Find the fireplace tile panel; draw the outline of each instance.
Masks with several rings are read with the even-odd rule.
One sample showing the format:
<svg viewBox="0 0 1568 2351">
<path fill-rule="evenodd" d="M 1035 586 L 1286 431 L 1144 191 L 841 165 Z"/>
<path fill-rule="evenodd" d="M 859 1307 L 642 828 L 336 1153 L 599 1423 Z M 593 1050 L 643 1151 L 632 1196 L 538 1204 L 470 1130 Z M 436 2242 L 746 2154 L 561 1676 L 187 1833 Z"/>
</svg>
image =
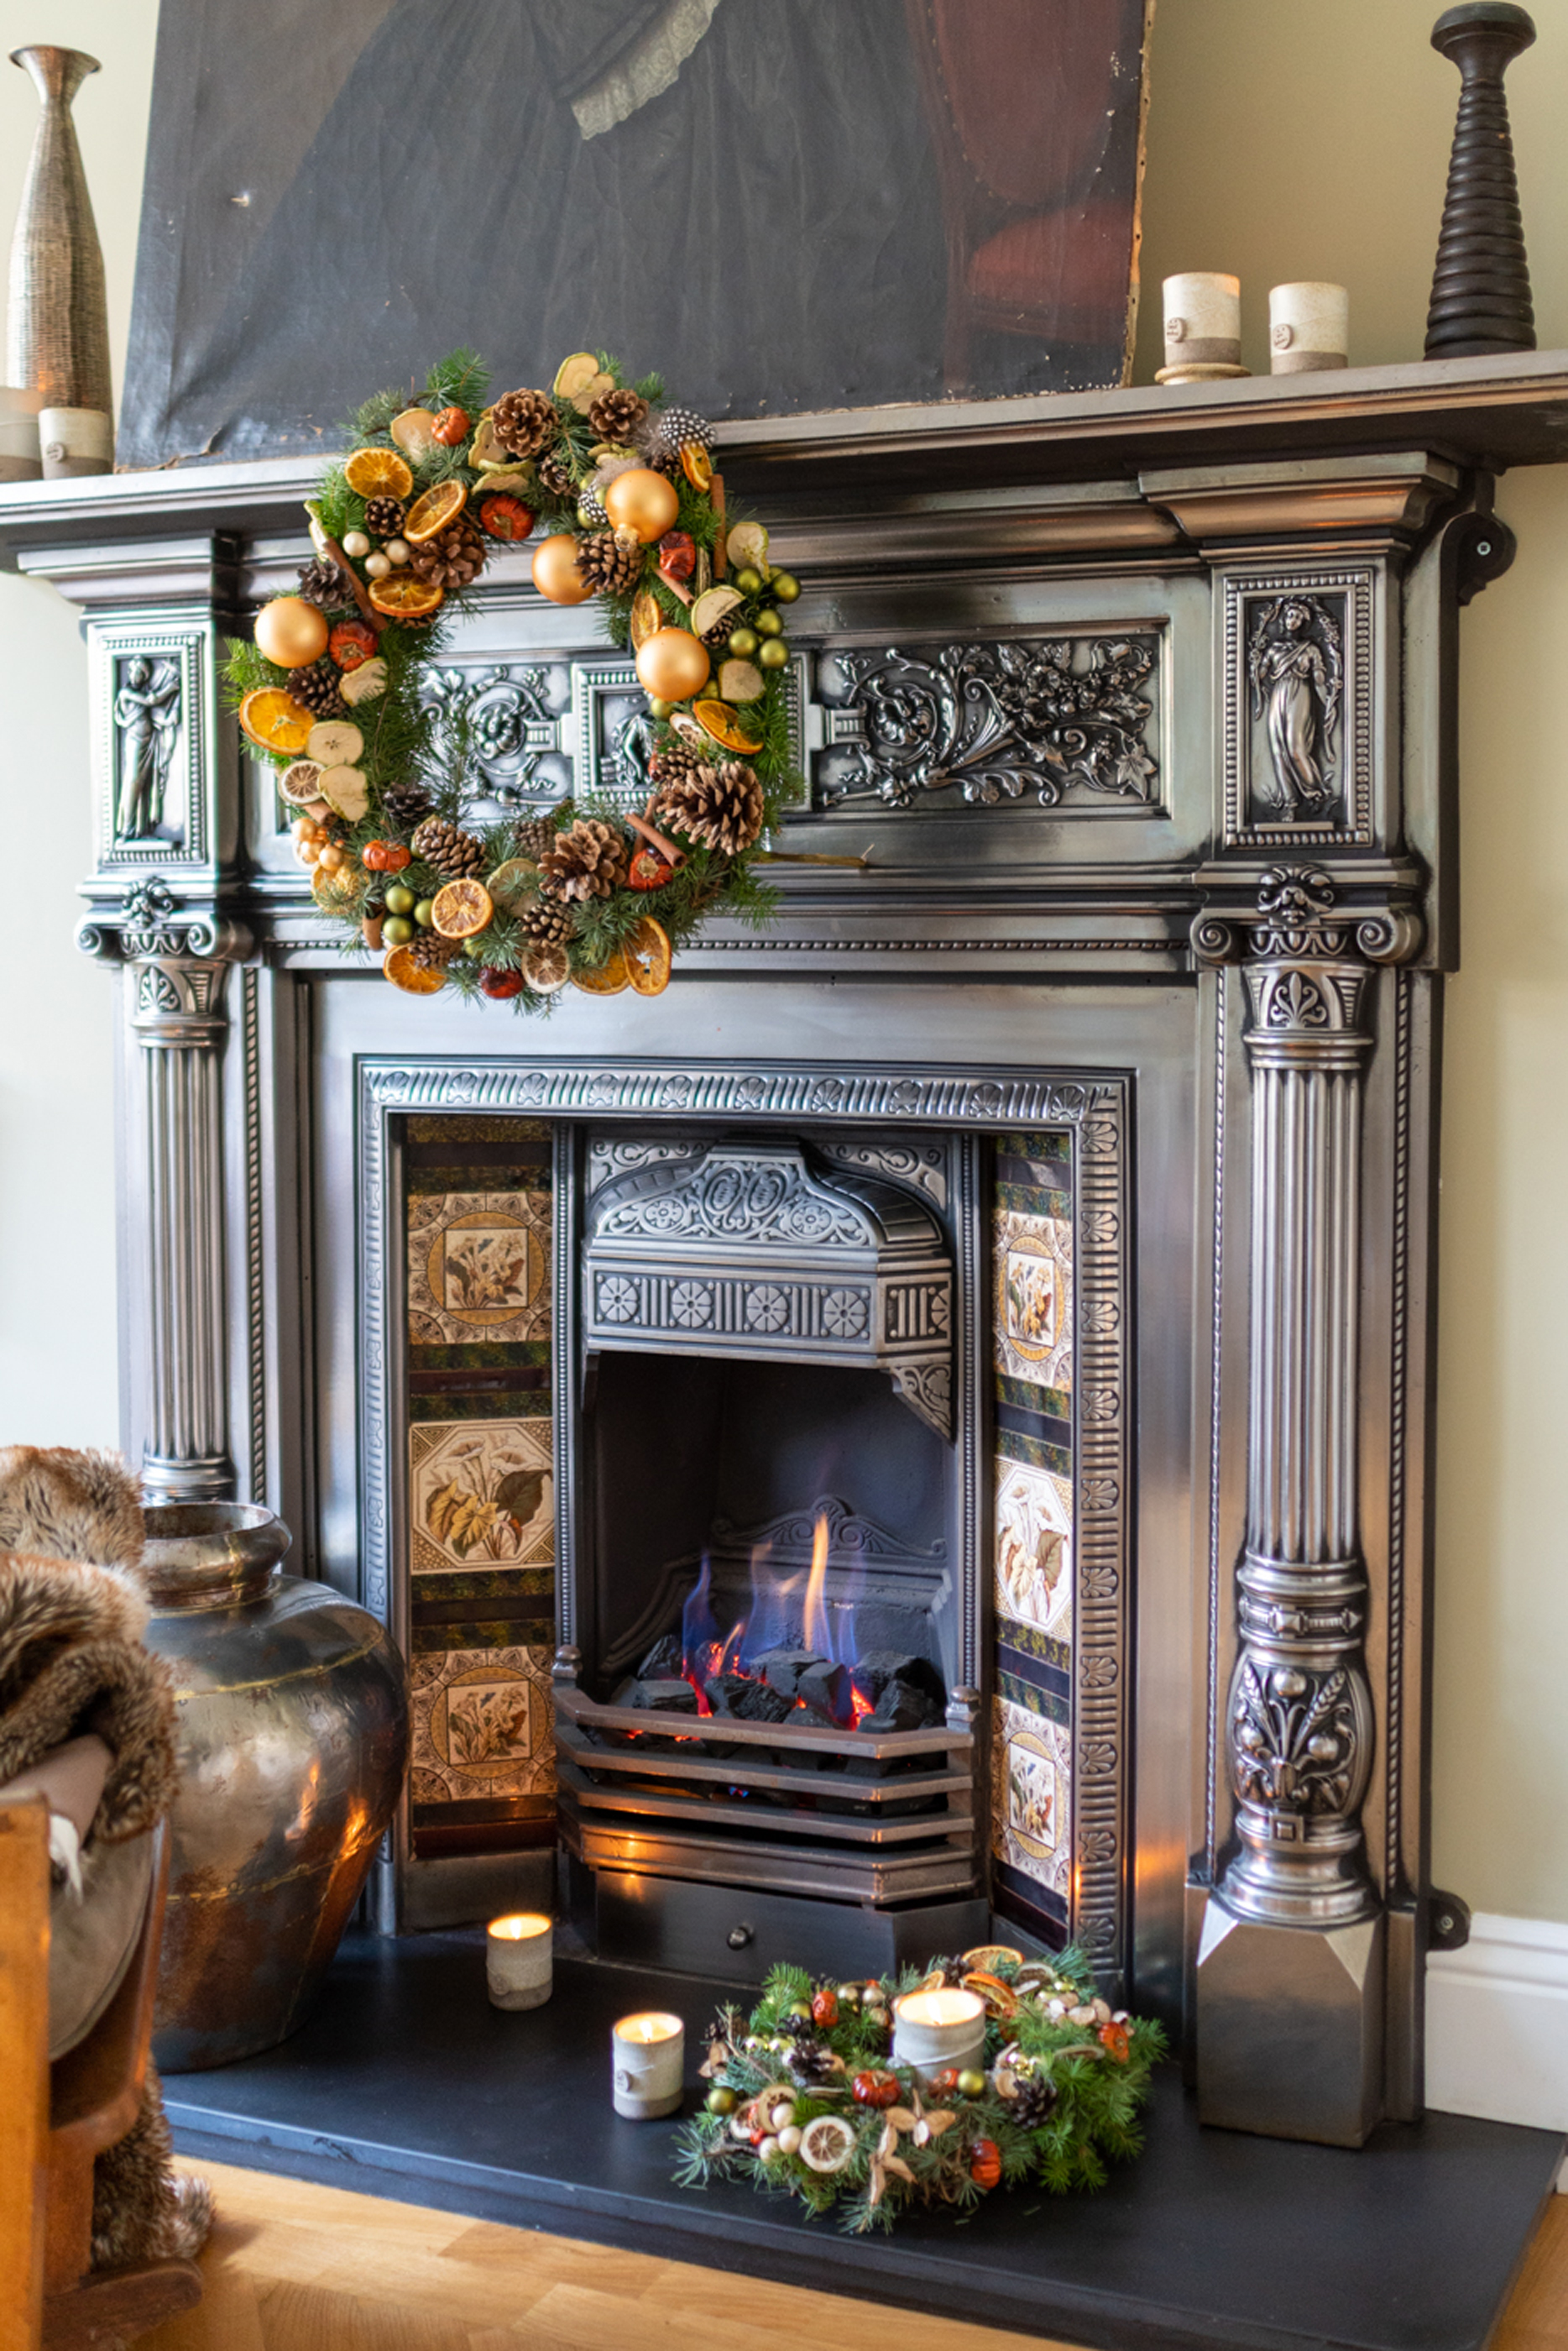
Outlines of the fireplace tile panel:
<svg viewBox="0 0 1568 2351">
<path fill-rule="evenodd" d="M 550 1676 L 553 1650 L 545 1646 L 452 1650 L 441 1655 L 416 1656 L 411 1666 L 412 1729 L 410 1792 L 417 1813 L 430 1805 L 523 1798 L 553 1798 L 556 1783 Z"/>
<path fill-rule="evenodd" d="M 554 1836 L 555 1792 L 549 1674 L 556 1637 L 550 1130 L 543 1122 L 515 1117 L 410 1117 L 403 1136 L 408 1323 L 406 1456 L 409 1635 L 415 1701 L 414 1760 L 410 1787 L 416 1851 L 488 1849 Z"/>
<path fill-rule="evenodd" d="M 992 1827 L 995 1907 L 1029 1930 L 1055 1944 L 1071 1929 L 1074 1574 L 1072 1388 L 1075 1322 L 1071 1134 L 1025 1131 L 998 1137 L 994 1158 L 992 1246 L 994 1478 Z"/>
</svg>

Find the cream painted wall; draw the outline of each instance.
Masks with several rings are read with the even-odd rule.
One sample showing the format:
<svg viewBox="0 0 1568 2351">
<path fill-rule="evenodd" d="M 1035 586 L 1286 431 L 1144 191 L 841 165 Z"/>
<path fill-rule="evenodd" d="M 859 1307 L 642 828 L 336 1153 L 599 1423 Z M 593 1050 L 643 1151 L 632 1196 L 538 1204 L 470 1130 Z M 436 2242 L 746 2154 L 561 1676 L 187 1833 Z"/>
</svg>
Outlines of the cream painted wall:
<svg viewBox="0 0 1568 2351">
<path fill-rule="evenodd" d="M 1463 632 L 1465 969 L 1449 989 L 1444 1194 L 1435 1823 L 1438 1878 L 1486 1911 L 1568 1919 L 1568 1712 L 1560 1697 L 1568 1649 L 1568 1220 L 1563 1207 L 1568 1141 L 1568 806 L 1560 744 L 1568 627 L 1568 474 L 1520 473 L 1503 486 L 1501 507 L 1521 540 L 1515 571 L 1469 609 Z M 1368 363 L 1418 357 L 1458 78 L 1428 47 L 1433 0 L 1163 0 L 1153 47 L 1139 380 L 1158 364 L 1158 278 L 1176 268 L 1227 267 L 1243 277 L 1249 363 L 1266 366 L 1266 289 L 1284 277 L 1331 277 L 1351 287 L 1353 356 Z M 0 578 L 0 702 L 9 765 L 4 799 L 12 869 L 34 876 L 34 895 L 12 914 L 10 1020 L 0 1020 L 0 1437 L 111 1443 L 115 1432 L 109 987 L 69 946 L 74 883 L 88 855 L 82 653 L 68 611 L 50 590 Z M 155 0 L 0 0 L 0 51 L 46 32 L 103 60 L 75 109 L 108 264 L 118 383 L 129 308 L 156 19 Z M 1540 42 L 1512 70 L 1510 88 L 1542 346 L 1568 346 L 1568 0 L 1536 0 Z M 33 98 L 21 74 L 0 75 L 0 226 L 12 218 L 32 129 Z"/>
</svg>

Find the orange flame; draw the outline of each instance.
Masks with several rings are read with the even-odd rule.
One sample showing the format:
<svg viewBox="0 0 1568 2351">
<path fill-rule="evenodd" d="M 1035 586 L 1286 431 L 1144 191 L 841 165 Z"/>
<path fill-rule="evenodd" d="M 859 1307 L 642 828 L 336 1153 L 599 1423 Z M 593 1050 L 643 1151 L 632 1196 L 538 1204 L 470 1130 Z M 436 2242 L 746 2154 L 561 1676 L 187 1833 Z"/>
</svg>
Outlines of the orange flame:
<svg viewBox="0 0 1568 2351">
<path fill-rule="evenodd" d="M 805 1648 L 826 1658 L 832 1656 L 824 1596 L 829 1542 L 829 1528 L 826 1514 L 819 1514 L 815 1525 L 812 1561 L 805 1598 L 803 1625 L 803 1637 Z"/>
</svg>

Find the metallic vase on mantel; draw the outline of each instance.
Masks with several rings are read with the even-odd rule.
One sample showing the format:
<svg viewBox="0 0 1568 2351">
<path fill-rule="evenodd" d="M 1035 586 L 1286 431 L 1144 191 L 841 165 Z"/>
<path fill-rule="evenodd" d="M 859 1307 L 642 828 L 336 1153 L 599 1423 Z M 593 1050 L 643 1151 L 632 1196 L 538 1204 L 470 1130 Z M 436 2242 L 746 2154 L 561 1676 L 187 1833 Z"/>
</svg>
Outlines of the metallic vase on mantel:
<svg viewBox="0 0 1568 2351">
<path fill-rule="evenodd" d="M 107 305 L 103 260 L 70 109 L 72 99 L 87 75 L 99 70 L 97 59 L 70 48 L 36 45 L 13 51 L 12 61 L 30 74 L 42 103 L 11 249 L 6 347 L 6 381 L 10 386 L 44 392 L 46 410 L 112 415 Z"/>
<path fill-rule="evenodd" d="M 408 1748 L 408 1687 L 403 1661 L 379 1622 L 326 1585 L 277 1573 L 292 1538 L 282 1521 L 258 1506 L 218 1502 L 147 1507 L 144 1567 L 154 1610 L 145 1640 L 169 1664 L 176 1688 L 181 1787 L 171 1814 L 173 1853 L 154 2029 L 154 2058 L 169 2073 L 222 2065 L 275 2045 L 302 2025 L 355 1905 L 401 1789 Z"/>
</svg>

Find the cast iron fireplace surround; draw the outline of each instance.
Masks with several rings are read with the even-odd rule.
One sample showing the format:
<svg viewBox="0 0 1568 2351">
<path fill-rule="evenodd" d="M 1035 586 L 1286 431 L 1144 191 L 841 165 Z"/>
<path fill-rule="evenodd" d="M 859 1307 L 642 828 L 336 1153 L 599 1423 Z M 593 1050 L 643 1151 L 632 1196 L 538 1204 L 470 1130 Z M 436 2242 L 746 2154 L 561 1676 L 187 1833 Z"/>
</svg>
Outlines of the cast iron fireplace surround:
<svg viewBox="0 0 1568 2351">
<path fill-rule="evenodd" d="M 121 1008 L 120 1259 L 126 1444 L 160 1496 L 252 1495 L 286 1518 L 306 1566 L 360 1597 L 428 1664 L 411 1593 L 409 1224 L 445 1136 L 516 1135 L 550 1306 L 528 1360 L 555 1449 L 551 1549 L 562 1708 L 563 1824 L 609 1933 L 657 1960 L 682 1886 L 708 1974 L 743 1898 L 755 1957 L 812 1916 L 896 1933 L 906 1907 L 870 1881 L 911 1839 L 828 1838 L 863 1876 L 846 1902 L 770 1861 L 753 1889 L 639 1850 L 573 1725 L 612 1696 L 614 1566 L 619 1467 L 667 1391 L 716 1427 L 720 1389 L 757 1416 L 769 1382 L 821 1379 L 867 1431 L 906 1426 L 940 1468 L 909 1525 L 889 1524 L 887 1494 L 810 1474 L 736 1507 L 708 1589 L 792 1512 L 931 1565 L 932 1644 L 950 1708 L 932 1737 L 962 1900 L 1008 1907 L 992 1820 L 994 1712 L 1039 1704 L 1019 1786 L 1052 1754 L 1063 1799 L 1054 1932 L 1079 1935 L 1108 1985 L 1180 2029 L 1205 2120 L 1344 2144 L 1419 2111 L 1427 1903 L 1428 1455 L 1437 1049 L 1443 973 L 1456 963 L 1454 711 L 1457 608 L 1508 565 L 1489 492 L 1497 467 L 1563 455 L 1568 386 L 1561 354 L 1290 380 L 806 419 L 726 430 L 725 476 L 775 524 L 774 552 L 803 574 L 794 707 L 809 789 L 777 845 L 864 864 L 780 864 L 781 919 L 762 935 L 712 926 L 659 1000 L 569 998 L 540 1026 L 404 998 L 322 944 L 274 797 L 216 705 L 219 640 L 304 557 L 303 475 L 283 462 L 6 487 L 0 513 L 5 558 L 79 605 L 90 652 L 97 850 L 80 942 L 113 971 Z M 916 1270 L 948 1309 L 852 1329 L 808 1248 L 754 1274 L 701 1242 L 682 1312 L 794 1331 L 796 1360 L 689 1346 L 663 1312 L 674 1290 L 593 1205 L 666 1146 L 796 1167 L 857 1226 L 857 1270 L 832 1287 L 881 1299 Z M 640 782 L 635 696 L 583 612 L 543 606 L 504 551 L 441 686 L 474 711 L 498 808 Z M 407 1806 L 381 1875 L 387 1930 L 465 1919 L 544 1888 L 555 1864 L 537 1804 L 534 1836 L 426 1839 Z M 1023 1653 L 1000 1641 L 997 1459 L 1029 1468 L 1033 1446 L 1071 1502 L 1066 1532 L 1040 1535 L 1065 1628 Z M 1073 1323 L 1046 1368 L 991 1360 L 1012 1310 L 988 1251 L 1027 1216 L 1055 1235 Z M 639 1596 L 680 1604 L 725 1510 L 641 1448 L 658 1525 Z M 156 832 L 119 835 L 131 667 L 172 715 Z M 733 1747 L 722 1761 L 742 1854 L 756 1850 Z"/>
</svg>

